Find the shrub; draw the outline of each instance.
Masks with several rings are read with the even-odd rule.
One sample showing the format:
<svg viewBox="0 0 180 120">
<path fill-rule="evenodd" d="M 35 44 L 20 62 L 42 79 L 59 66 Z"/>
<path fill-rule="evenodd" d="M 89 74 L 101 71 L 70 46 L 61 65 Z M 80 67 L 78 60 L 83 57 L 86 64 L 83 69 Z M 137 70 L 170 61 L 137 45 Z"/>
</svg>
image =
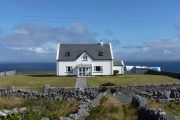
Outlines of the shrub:
<svg viewBox="0 0 180 120">
<path fill-rule="evenodd" d="M 17 115 L 13 114 L 11 115 L 6 116 L 8 117 L 2 117 L 1 115 L 0 120 L 21 120 L 21 117 L 18 113 Z"/>
<path fill-rule="evenodd" d="M 119 72 L 119 70 L 114 70 L 113 73 L 114 76 L 118 74 Z"/>
<path fill-rule="evenodd" d="M 27 111 L 23 114 L 22 119 L 25 120 L 39 120 L 40 118 L 40 117 L 37 112 L 35 112 L 31 110 L 29 111 Z"/>
</svg>

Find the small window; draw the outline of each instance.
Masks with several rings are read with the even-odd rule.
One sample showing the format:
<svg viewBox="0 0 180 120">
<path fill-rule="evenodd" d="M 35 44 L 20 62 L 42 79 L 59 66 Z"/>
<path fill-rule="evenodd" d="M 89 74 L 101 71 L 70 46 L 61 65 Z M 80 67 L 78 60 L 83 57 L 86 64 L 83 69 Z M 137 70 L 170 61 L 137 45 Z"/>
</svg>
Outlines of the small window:
<svg viewBox="0 0 180 120">
<path fill-rule="evenodd" d="M 73 72 L 73 70 L 72 66 L 67 66 L 66 68 L 66 72 L 71 73 Z"/>
<path fill-rule="evenodd" d="M 102 72 L 103 70 L 103 66 L 94 66 L 94 71 L 97 72 Z"/>
<path fill-rule="evenodd" d="M 87 61 L 88 56 L 86 55 L 88 54 L 84 54 L 83 57 L 83 61 Z"/>
<path fill-rule="evenodd" d="M 101 51 L 99 51 L 98 56 L 103 56 L 103 52 Z"/>
<path fill-rule="evenodd" d="M 66 57 L 69 57 L 70 56 L 70 52 L 68 50 L 65 54 Z"/>
</svg>

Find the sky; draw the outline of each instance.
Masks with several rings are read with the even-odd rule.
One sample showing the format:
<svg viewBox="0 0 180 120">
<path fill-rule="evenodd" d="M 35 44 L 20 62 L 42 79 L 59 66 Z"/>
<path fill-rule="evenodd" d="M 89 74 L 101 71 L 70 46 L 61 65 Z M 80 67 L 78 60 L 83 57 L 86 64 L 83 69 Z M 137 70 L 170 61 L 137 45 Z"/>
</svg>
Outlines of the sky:
<svg viewBox="0 0 180 120">
<path fill-rule="evenodd" d="M 180 61 L 180 0 L 1 0 L 0 9 L 0 62 L 55 62 L 57 45 L 59 43 L 92 43 L 96 44 L 102 40 L 106 43 L 111 42 L 115 58 L 120 60 L 129 61 Z"/>
</svg>

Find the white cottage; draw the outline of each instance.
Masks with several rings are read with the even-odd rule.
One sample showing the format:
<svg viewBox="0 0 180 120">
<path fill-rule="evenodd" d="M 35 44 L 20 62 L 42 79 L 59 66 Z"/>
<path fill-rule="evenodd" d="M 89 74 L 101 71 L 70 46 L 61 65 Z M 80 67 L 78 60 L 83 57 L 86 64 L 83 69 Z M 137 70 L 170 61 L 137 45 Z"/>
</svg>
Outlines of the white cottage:
<svg viewBox="0 0 180 120">
<path fill-rule="evenodd" d="M 75 76 L 82 77 L 87 76 L 106 75 L 113 75 L 113 71 L 116 70 L 120 71 L 119 72 L 118 74 L 124 74 L 124 65 L 123 61 L 115 61 L 114 58 L 113 54 L 112 47 L 111 43 L 105 44 L 101 41 L 100 43 L 96 44 L 60 44 L 58 45 L 57 54 L 56 61 L 57 59 L 57 76 Z"/>
</svg>

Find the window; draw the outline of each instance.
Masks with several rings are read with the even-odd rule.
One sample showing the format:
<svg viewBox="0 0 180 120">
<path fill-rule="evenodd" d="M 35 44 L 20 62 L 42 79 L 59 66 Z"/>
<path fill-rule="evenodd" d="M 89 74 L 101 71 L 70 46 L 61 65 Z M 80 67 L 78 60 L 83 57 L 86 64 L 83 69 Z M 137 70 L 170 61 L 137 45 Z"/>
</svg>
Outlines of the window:
<svg viewBox="0 0 180 120">
<path fill-rule="evenodd" d="M 99 51 L 98 56 L 103 56 L 103 52 L 101 51 Z"/>
<path fill-rule="evenodd" d="M 103 70 L 103 66 L 94 66 L 94 71 L 97 72 L 102 72 Z"/>
<path fill-rule="evenodd" d="M 88 56 L 86 55 L 88 54 L 84 54 L 83 57 L 83 61 L 87 61 Z"/>
<path fill-rule="evenodd" d="M 65 53 L 65 57 L 69 57 L 70 56 L 70 52 L 68 51 Z"/>
<path fill-rule="evenodd" d="M 73 70 L 72 66 L 67 66 L 66 68 L 66 72 L 71 73 L 73 72 Z"/>
</svg>

